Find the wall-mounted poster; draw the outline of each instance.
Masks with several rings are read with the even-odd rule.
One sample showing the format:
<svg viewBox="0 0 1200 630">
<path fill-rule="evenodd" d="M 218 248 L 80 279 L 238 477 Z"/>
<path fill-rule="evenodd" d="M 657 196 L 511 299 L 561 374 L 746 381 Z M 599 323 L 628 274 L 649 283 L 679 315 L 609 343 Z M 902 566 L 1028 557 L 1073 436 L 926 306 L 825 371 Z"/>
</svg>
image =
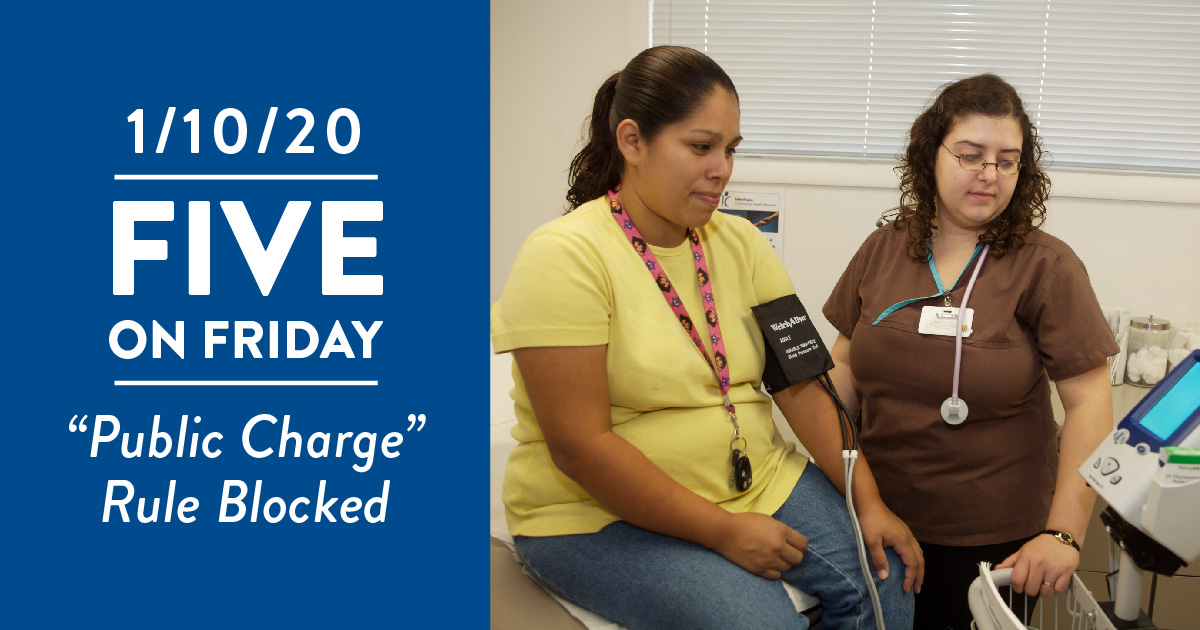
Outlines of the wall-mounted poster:
<svg viewBox="0 0 1200 630">
<path fill-rule="evenodd" d="M 718 209 L 727 213 L 745 218 L 761 230 L 782 260 L 783 256 L 783 232 L 781 228 L 782 214 L 786 190 L 784 186 L 746 184 L 728 185 L 723 194 Z"/>
</svg>

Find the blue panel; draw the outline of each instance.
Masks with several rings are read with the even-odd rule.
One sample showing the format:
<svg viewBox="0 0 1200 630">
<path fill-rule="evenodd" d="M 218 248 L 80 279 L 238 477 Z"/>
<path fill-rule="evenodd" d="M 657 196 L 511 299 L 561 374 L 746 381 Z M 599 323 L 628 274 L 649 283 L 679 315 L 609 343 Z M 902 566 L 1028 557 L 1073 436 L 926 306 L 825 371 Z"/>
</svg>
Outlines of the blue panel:
<svg viewBox="0 0 1200 630">
<path fill-rule="evenodd" d="M 3 210 L 3 427 L 0 450 L 5 495 L 0 510 L 6 534 L 3 628 L 484 627 L 487 622 L 487 370 L 489 3 L 470 0 L 465 5 L 432 2 L 140 3 L 8 3 L 0 20 Z M 383 295 L 322 295 L 324 203 L 381 202 L 382 220 L 345 222 L 344 233 L 357 241 L 342 273 L 383 276 Z M 165 242 L 166 260 L 137 260 L 133 295 L 113 295 L 114 201 L 163 201 L 173 206 L 173 221 L 137 221 L 134 239 Z M 270 242 L 289 202 L 311 203 L 268 296 L 261 292 L 221 202 L 242 202 L 261 243 Z M 155 359 L 153 338 L 136 358 L 120 358 L 110 348 L 110 332 L 123 320 L 184 330 L 182 358 L 164 345 Z M 117 181 L 118 174 L 374 174 L 378 179 L 343 181 Z M 209 204 L 211 294 L 189 295 L 190 257 L 206 246 L 190 241 L 190 202 Z M 126 386 L 124 380 L 374 380 L 377 386 Z M 246 120 L 246 144 L 233 154 L 220 151 L 213 133 L 219 111 L 236 108 Z M 359 145 L 348 154 L 333 151 L 326 128 L 338 108 L 352 109 L 360 123 Z M 286 357 L 288 322 L 306 322 L 319 336 L 314 355 Z M 239 321 L 261 325 L 260 358 L 235 356 L 234 329 Z M 244 517 L 221 523 L 223 488 L 234 481 L 247 485 Z M 115 481 L 135 489 L 127 523 L 113 510 L 103 523 L 106 495 Z M 385 520 L 365 523 L 362 503 L 380 495 L 389 487 Z M 123 436 L 92 446 L 102 415 L 118 418 Z M 211 358 L 206 358 L 206 322 L 229 322 Z M 369 356 L 352 322 L 380 323 Z M 305 126 L 301 107 L 315 120 L 303 141 L 312 153 L 285 151 Z M 191 455 L 192 438 L 218 435 L 208 443 L 217 456 Z M 349 144 L 352 124 L 344 117 L 333 126 L 336 144 Z M 315 522 L 321 485 L 335 522 Z M 156 153 L 167 112 L 176 108 L 163 153 Z M 136 109 L 143 118 L 143 153 L 134 152 Z M 346 522 L 339 510 L 356 496 L 358 522 Z M 258 153 L 271 107 L 278 108 L 264 153 Z M 304 522 L 267 520 L 292 505 Z M 239 135 L 235 116 L 221 127 L 228 144 Z M 389 432 L 403 439 L 385 455 L 382 442 Z M 348 343 L 327 345 L 337 325 Z M 193 109 L 199 151 L 190 151 Z M 119 343 L 133 348 L 137 335 L 125 331 Z M 187 496 L 197 503 L 191 513 L 178 511 Z"/>
<path fill-rule="evenodd" d="M 1171 388 L 1141 419 L 1142 426 L 1163 440 L 1169 439 L 1200 407 L 1200 367 L 1194 364 Z"/>
</svg>

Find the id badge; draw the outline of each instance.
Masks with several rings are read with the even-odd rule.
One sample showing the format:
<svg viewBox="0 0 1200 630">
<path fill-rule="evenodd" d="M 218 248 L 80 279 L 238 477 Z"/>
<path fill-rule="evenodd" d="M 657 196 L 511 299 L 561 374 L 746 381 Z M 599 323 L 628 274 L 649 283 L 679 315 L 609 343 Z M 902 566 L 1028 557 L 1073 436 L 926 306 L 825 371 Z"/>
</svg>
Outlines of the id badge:
<svg viewBox="0 0 1200 630">
<path fill-rule="evenodd" d="M 924 306 L 922 310 L 918 330 L 919 334 L 926 334 L 956 337 L 957 318 L 959 311 L 959 307 L 946 307 Z M 963 318 L 963 328 L 962 337 L 968 337 L 972 334 L 973 309 L 967 308 Z"/>
</svg>

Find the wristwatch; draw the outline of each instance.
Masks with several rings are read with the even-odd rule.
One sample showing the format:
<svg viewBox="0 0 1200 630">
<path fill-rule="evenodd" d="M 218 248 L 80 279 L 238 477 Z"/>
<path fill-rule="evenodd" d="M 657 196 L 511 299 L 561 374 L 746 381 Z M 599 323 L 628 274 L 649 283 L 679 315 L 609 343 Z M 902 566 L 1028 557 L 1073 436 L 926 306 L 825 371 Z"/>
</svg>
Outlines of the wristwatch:
<svg viewBox="0 0 1200 630">
<path fill-rule="evenodd" d="M 1058 530 L 1046 530 L 1042 533 L 1051 535 L 1061 543 L 1065 545 L 1070 545 L 1080 552 L 1080 548 L 1074 538 L 1069 532 Z"/>
</svg>

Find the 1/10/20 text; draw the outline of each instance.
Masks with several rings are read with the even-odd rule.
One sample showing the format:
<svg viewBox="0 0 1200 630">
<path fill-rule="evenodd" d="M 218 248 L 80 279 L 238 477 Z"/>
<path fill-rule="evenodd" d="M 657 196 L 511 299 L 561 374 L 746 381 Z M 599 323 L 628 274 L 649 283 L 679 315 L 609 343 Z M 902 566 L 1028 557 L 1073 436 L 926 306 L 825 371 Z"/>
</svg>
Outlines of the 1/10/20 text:
<svg viewBox="0 0 1200 630">
<path fill-rule="evenodd" d="M 213 122 L 213 137 L 215 145 L 223 154 L 238 154 L 245 146 L 249 132 L 247 120 L 240 110 L 233 108 L 225 108 L 218 113 Z M 360 122 L 354 111 L 347 108 L 337 108 L 329 116 L 326 123 L 326 137 L 329 148 L 339 154 L 347 154 L 354 151 L 360 140 Z M 304 143 L 316 123 L 313 114 L 306 108 L 293 108 L 286 115 L 289 120 L 300 118 L 304 121 L 284 153 L 315 153 L 315 146 Z M 127 117 L 127 121 L 134 124 L 134 153 L 142 154 L 144 149 L 144 111 L 140 107 Z M 200 152 L 200 109 L 193 109 L 181 118 L 190 125 L 190 151 L 194 154 Z M 279 107 L 270 107 L 259 140 L 257 153 L 266 154 Z M 176 111 L 176 107 L 169 107 L 163 121 L 155 152 L 161 155 L 166 149 Z M 341 120 L 348 122 L 349 137 L 345 145 L 339 141 L 337 131 Z M 236 130 L 233 143 L 227 142 L 226 126 L 231 119 Z"/>
</svg>

